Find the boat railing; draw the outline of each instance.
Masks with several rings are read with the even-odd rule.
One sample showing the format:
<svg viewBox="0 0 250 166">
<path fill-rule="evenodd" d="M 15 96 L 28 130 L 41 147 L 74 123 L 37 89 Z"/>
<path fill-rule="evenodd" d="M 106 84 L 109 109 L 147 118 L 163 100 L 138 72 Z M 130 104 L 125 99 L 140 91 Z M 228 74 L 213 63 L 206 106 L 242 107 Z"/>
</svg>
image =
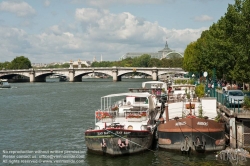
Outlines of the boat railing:
<svg viewBox="0 0 250 166">
<path fill-rule="evenodd" d="M 130 111 L 132 110 L 124 112 L 124 116 L 126 117 L 127 121 L 141 121 L 146 120 L 148 116 L 148 112 L 146 111 Z"/>
<path fill-rule="evenodd" d="M 187 95 L 185 94 L 180 93 L 174 94 L 176 93 L 172 93 L 168 94 L 168 102 L 177 102 L 184 101 L 188 100 L 188 99 Z M 194 94 L 190 94 L 190 98 L 189 99 L 192 101 L 196 101 L 197 99 L 196 95 Z"/>
<path fill-rule="evenodd" d="M 95 122 L 100 122 L 98 121 L 105 122 L 113 122 L 116 115 L 117 114 L 116 111 L 112 111 L 98 110 L 99 111 L 95 111 Z"/>
<path fill-rule="evenodd" d="M 148 109 L 144 108 L 135 108 L 137 107 L 130 109 L 125 109 L 120 112 L 118 111 L 120 110 L 110 111 L 105 111 L 101 110 L 95 111 L 95 121 L 98 122 L 114 122 L 116 118 L 126 118 L 128 121 L 135 120 L 134 118 L 137 118 L 136 121 L 144 120 L 148 117 L 149 113 L 148 114 Z"/>
<path fill-rule="evenodd" d="M 117 101 L 111 104 L 106 105 L 106 103 L 103 103 L 102 105 L 102 109 L 105 111 L 112 111 L 116 110 L 121 106 L 125 105 L 125 101 L 124 100 L 120 100 L 118 101 Z"/>
</svg>

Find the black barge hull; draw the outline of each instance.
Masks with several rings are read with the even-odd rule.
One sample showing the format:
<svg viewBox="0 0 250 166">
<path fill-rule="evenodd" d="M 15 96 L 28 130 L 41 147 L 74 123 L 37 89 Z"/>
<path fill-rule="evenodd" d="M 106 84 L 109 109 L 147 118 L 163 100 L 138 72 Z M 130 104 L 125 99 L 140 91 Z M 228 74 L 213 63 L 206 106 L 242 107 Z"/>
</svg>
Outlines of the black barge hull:
<svg viewBox="0 0 250 166">
<path fill-rule="evenodd" d="M 85 142 L 87 147 L 89 151 L 102 154 L 106 154 L 114 156 L 127 154 L 131 154 L 141 152 L 150 149 L 152 145 L 153 139 L 153 135 L 150 131 L 144 130 L 140 131 L 132 130 L 106 129 L 102 129 L 104 130 L 89 130 L 85 132 Z"/>
</svg>

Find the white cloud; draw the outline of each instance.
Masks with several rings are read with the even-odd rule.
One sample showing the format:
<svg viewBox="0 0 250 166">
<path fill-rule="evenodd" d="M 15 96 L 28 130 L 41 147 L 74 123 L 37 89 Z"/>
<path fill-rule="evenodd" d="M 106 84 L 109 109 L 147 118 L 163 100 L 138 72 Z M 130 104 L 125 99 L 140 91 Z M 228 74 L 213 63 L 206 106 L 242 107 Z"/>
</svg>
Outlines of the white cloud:
<svg viewBox="0 0 250 166">
<path fill-rule="evenodd" d="M 44 6 L 48 7 L 49 5 L 50 7 L 50 1 L 49 0 L 45 0 L 44 2 Z"/>
<path fill-rule="evenodd" d="M 213 18 L 207 15 L 200 15 L 202 16 L 198 16 L 193 19 L 196 21 L 201 22 L 208 21 L 212 21 L 213 19 Z"/>
<path fill-rule="evenodd" d="M 103 11 L 101 12 L 97 10 L 99 9 L 87 8 L 84 8 L 80 9 L 76 9 L 75 15 L 77 20 L 78 19 L 79 21 L 90 22 L 97 20 L 95 19 L 100 19 L 105 12 Z"/>
<path fill-rule="evenodd" d="M 171 30 L 169 34 L 171 35 L 168 40 L 171 45 L 175 50 L 180 52 L 184 52 L 184 51 L 186 47 L 190 42 L 195 41 L 199 38 L 202 32 L 203 31 L 209 29 L 204 27 L 203 28 L 195 29 L 189 29 L 177 30 L 175 29 Z"/>
<path fill-rule="evenodd" d="M 111 0 L 84 0 L 86 1 L 78 0 L 70 0 L 71 3 L 84 3 L 82 2 L 89 4 L 90 6 L 101 7 L 101 8 L 106 7 L 112 5 L 116 5 L 120 4 L 118 5 L 125 4 L 133 4 L 137 5 L 142 4 L 157 4 L 170 2 L 174 2 L 176 0 L 129 0 L 123 1 Z"/>
<path fill-rule="evenodd" d="M 127 4 L 156 4 L 164 2 L 163 0 L 152 0 L 154 1 L 150 0 L 128 0 L 124 1 L 110 0 L 98 0 L 92 1 L 94 0 L 88 0 L 88 3 L 93 6 L 101 7 L 103 6 L 107 6 L 111 4 L 119 4 L 117 3 L 122 4 L 120 3 Z"/>
<path fill-rule="evenodd" d="M 162 34 L 164 29 L 157 24 L 159 23 L 151 23 L 140 19 L 131 14 L 126 12 L 115 15 L 106 10 L 88 9 L 77 9 L 75 16 L 76 16 L 76 19 L 82 23 L 82 28 L 88 32 L 86 32 L 90 38 L 101 39 L 105 38 L 110 41 L 113 40 L 118 40 L 126 42 L 126 40 L 134 40 L 134 41 L 155 39 L 156 35 L 160 30 Z"/>
<path fill-rule="evenodd" d="M 161 26 L 156 22 L 153 23 L 137 17 L 127 12 L 116 14 L 111 13 L 107 10 L 100 10 L 89 8 L 84 8 L 75 10 L 75 23 L 69 25 L 65 23 L 58 25 L 54 25 L 48 28 L 39 34 L 29 34 L 21 29 L 0 26 L 0 51 L 1 49 L 0 59 L 6 59 L 7 54 L 10 62 L 14 57 L 24 55 L 30 59 L 32 63 L 43 62 L 47 63 L 52 62 L 68 61 L 72 59 L 91 60 L 95 57 L 99 59 L 102 54 L 104 60 L 118 60 L 120 57 L 128 52 L 156 52 L 160 50 L 164 47 L 166 41 L 166 37 L 168 37 L 168 43 L 170 48 L 177 51 L 183 52 L 188 43 L 197 40 L 200 36 L 201 32 L 207 28 L 193 29 L 167 29 Z M 76 28 L 80 26 L 81 30 Z"/>
<path fill-rule="evenodd" d="M 4 1 L 0 3 L 0 11 L 9 12 L 13 13 L 20 17 L 26 17 L 24 16 L 34 15 L 36 11 L 27 3 L 25 2 L 14 2 Z"/>
</svg>

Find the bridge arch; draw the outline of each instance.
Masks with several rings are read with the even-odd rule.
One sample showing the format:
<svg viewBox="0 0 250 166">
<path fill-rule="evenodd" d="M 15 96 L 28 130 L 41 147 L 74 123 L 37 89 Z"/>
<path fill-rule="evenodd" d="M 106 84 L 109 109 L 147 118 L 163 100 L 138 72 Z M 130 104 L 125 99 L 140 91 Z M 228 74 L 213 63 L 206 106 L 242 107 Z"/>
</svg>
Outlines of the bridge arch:
<svg viewBox="0 0 250 166">
<path fill-rule="evenodd" d="M 29 82 L 30 80 L 28 79 L 30 78 L 25 75 L 17 73 L 16 74 L 12 73 L 13 74 L 7 74 L 0 76 L 0 80 L 1 78 L 4 79 L 8 79 L 9 82 Z"/>
<path fill-rule="evenodd" d="M 136 70 L 134 71 L 125 71 L 119 72 L 117 76 L 121 76 L 131 73 L 136 73 L 134 72 L 138 73 L 142 73 L 147 75 L 152 76 L 152 72 L 148 71 L 144 71 Z"/>
<path fill-rule="evenodd" d="M 93 73 L 93 74 L 96 73 L 104 74 L 112 77 L 112 75 L 113 77 L 112 72 L 104 70 L 98 69 L 92 69 L 94 70 L 79 71 L 75 71 L 74 80 L 75 81 L 79 82 L 82 81 L 82 76 Z"/>
</svg>

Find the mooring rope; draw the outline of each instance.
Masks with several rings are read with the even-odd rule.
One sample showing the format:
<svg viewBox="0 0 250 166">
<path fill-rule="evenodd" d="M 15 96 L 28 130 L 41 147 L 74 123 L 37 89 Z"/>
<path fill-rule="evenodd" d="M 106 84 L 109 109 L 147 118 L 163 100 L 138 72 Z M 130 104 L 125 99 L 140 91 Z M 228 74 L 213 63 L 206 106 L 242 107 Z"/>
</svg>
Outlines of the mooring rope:
<svg viewBox="0 0 250 166">
<path fill-rule="evenodd" d="M 108 130 L 104 128 L 104 130 L 105 130 L 110 133 L 123 139 L 126 140 L 126 138 L 123 137 L 115 133 L 113 133 L 113 132 Z M 130 142 L 138 146 L 143 147 L 145 147 L 137 143 L 127 139 L 129 142 Z M 155 153 L 156 152 L 148 148 L 145 148 L 148 150 Z"/>
<path fill-rule="evenodd" d="M 184 124 L 191 128 L 199 132 L 204 135 L 205 135 L 214 140 L 216 140 L 216 139 L 198 130 L 192 127 L 187 124 Z M 231 137 L 240 143 L 244 143 L 240 141 L 231 135 L 229 133 L 229 137 Z M 224 131 L 223 132 L 224 134 L 228 134 Z M 225 143 L 225 146 L 229 146 L 231 145 L 226 145 Z"/>
<path fill-rule="evenodd" d="M 185 136 L 178 122 L 178 125 L 181 131 L 185 141 L 184 144 L 187 145 L 186 148 L 188 146 L 188 151 L 189 149 L 189 145 L 186 139 L 187 136 L 188 139 L 187 135 L 185 138 Z M 179 119 L 175 118 L 176 121 Z M 182 152 L 182 148 L 181 146 L 181 150 Z M 187 150 L 187 149 L 185 150 L 186 152 Z"/>
</svg>

